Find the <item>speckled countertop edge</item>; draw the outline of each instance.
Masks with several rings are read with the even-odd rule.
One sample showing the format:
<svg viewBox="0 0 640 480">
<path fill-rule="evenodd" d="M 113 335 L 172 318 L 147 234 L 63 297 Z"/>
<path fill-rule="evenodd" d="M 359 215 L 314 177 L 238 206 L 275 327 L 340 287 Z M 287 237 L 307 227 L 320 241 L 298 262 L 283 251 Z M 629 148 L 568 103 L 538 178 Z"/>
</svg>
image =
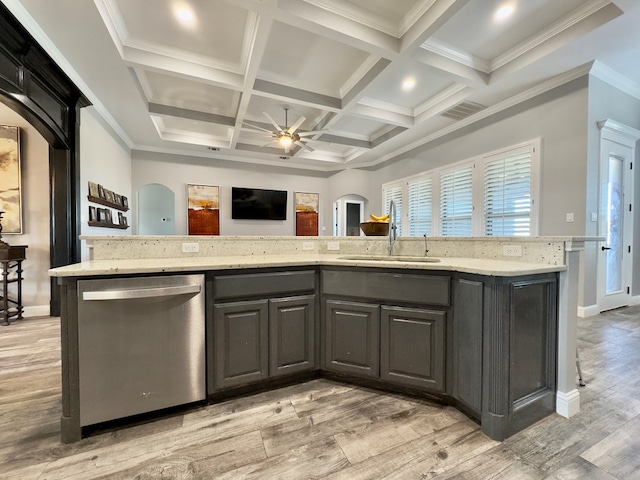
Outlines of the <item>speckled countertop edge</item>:
<svg viewBox="0 0 640 480">
<path fill-rule="evenodd" d="M 304 266 L 322 265 L 419 270 L 451 271 L 492 276 L 515 276 L 563 271 L 567 268 L 563 265 L 549 265 L 533 263 L 514 262 L 502 260 L 475 258 L 442 257 L 439 262 L 428 263 L 420 262 L 376 260 L 360 260 L 346 259 L 347 255 L 281 255 L 198 257 L 166 258 L 155 259 L 97 260 L 84 262 L 56 268 L 48 270 L 51 277 L 76 277 L 157 273 L 169 273 L 256 268 Z"/>
</svg>

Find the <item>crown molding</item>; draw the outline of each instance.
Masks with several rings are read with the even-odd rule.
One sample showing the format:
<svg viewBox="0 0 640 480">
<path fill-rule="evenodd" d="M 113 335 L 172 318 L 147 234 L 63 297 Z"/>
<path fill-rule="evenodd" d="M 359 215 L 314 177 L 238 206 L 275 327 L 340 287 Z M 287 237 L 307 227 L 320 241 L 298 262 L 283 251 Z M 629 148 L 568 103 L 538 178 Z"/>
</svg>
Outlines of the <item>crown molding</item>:
<svg viewBox="0 0 640 480">
<path fill-rule="evenodd" d="M 92 91 L 80 75 L 71 65 L 41 28 L 18 0 L 2 0 L 5 5 L 11 12 L 29 32 L 38 43 L 90 101 L 95 109 L 102 117 L 114 133 L 130 150 L 133 146 L 133 142 L 99 99 L 96 94 Z"/>
<path fill-rule="evenodd" d="M 631 80 L 615 71 L 599 61 L 594 61 L 589 73 L 595 77 L 628 94 L 639 100 L 640 100 L 640 85 L 639 85 Z"/>
</svg>

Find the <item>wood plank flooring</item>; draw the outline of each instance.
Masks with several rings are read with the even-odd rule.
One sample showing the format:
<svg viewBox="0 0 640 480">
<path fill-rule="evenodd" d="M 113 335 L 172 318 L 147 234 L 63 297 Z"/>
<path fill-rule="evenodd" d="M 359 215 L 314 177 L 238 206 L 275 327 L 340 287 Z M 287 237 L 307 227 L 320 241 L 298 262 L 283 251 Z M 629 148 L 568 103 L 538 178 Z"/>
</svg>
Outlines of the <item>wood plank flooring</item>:
<svg viewBox="0 0 640 480">
<path fill-rule="evenodd" d="M 424 400 L 383 393 L 324 380 L 319 380 L 163 416 L 153 421 L 111 431 L 97 432 L 75 444 L 65 445 L 59 442 L 60 394 L 60 355 L 59 318 L 28 319 L 0 328 L 0 479 L 38 480 L 73 479 L 354 479 L 552 479 L 557 480 L 590 479 L 640 479 L 640 307 L 629 307 L 579 321 L 579 346 L 586 387 L 581 388 L 582 412 L 568 420 L 554 414 L 501 443 L 493 441 L 480 432 L 478 425 L 456 410 Z"/>
</svg>

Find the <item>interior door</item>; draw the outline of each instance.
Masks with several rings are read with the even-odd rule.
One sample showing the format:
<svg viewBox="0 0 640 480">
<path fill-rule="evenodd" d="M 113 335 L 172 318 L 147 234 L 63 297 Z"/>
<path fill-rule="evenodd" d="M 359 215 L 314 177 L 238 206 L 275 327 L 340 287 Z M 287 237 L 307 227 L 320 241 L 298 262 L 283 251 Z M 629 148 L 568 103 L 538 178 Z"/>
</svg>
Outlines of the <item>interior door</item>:
<svg viewBox="0 0 640 480">
<path fill-rule="evenodd" d="M 598 289 L 598 309 L 602 311 L 629 305 L 631 296 L 632 260 L 631 256 L 633 195 L 632 186 L 632 162 L 634 154 L 634 147 L 619 142 L 620 139 L 608 138 L 603 134 L 601 142 L 600 196 L 599 235 L 605 237 L 606 241 L 601 241 L 598 247 Z"/>
</svg>

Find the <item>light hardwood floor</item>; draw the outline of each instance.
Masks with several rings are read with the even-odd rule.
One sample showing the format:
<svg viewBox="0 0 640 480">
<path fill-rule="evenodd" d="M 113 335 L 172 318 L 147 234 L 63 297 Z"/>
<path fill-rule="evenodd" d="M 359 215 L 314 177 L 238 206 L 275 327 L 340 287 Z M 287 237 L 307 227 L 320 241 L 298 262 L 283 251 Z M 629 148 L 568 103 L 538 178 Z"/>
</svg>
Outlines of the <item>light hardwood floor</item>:
<svg viewBox="0 0 640 480">
<path fill-rule="evenodd" d="M 454 409 L 429 402 L 321 380 L 314 381 L 162 417 L 152 422 L 95 434 L 75 444 L 65 445 L 59 442 L 60 392 L 59 320 L 55 318 L 27 319 L 0 329 L 0 479 L 60 479 L 303 479 L 307 478 L 356 479 L 640 479 L 640 307 L 630 307 L 579 321 L 579 343 L 583 370 L 587 386 L 581 389 L 582 412 L 568 420 L 554 414 L 502 443 L 492 441 L 479 431 L 479 426 Z"/>
</svg>

